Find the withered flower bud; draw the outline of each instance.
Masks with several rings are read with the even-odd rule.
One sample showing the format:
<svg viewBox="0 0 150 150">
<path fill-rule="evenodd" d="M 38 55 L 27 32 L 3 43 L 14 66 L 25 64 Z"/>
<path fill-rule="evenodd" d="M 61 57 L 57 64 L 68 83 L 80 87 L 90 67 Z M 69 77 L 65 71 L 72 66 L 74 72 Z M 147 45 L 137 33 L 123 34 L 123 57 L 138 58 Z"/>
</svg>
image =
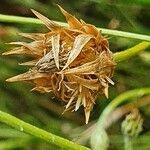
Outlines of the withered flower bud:
<svg viewBox="0 0 150 150">
<path fill-rule="evenodd" d="M 122 131 L 125 136 L 134 137 L 138 136 L 140 132 L 141 132 L 143 128 L 142 127 L 143 123 L 143 119 L 141 115 L 138 110 L 139 109 L 133 109 L 130 114 L 128 114 L 122 123 Z"/>
<path fill-rule="evenodd" d="M 9 44 L 18 45 L 17 47 L 7 52 L 3 55 L 16 54 L 24 54 L 28 55 L 33 56 L 34 60 L 20 64 L 31 66 L 31 69 L 27 72 L 11 78 L 6 80 L 10 82 L 19 81 L 25 81 L 33 83 L 36 87 L 32 89 L 42 92 L 52 92 L 60 99 L 66 102 L 65 110 L 77 111 L 82 104 L 85 112 L 86 124 L 87 124 L 89 119 L 90 113 L 92 109 L 96 99 L 98 95 L 104 95 L 108 98 L 108 91 L 109 83 L 114 84 L 110 78 L 112 77 L 115 66 L 115 64 L 112 57 L 112 53 L 109 49 L 109 44 L 107 39 L 101 35 L 101 33 L 97 30 L 95 26 L 86 23 L 82 20 L 78 20 L 73 16 L 59 6 L 60 9 L 67 21 L 69 26 L 67 27 L 63 27 L 50 20 L 33 9 L 32 11 L 47 27 L 50 31 L 47 33 L 20 33 L 21 36 L 34 40 L 30 43 L 22 42 L 12 42 Z"/>
</svg>

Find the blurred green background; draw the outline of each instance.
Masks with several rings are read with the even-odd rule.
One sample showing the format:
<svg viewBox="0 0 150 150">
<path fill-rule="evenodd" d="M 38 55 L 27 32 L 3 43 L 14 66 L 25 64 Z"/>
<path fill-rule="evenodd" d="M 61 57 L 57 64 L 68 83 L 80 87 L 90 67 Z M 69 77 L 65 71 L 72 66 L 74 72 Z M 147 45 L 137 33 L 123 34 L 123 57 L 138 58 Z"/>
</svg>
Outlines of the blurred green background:
<svg viewBox="0 0 150 150">
<path fill-rule="evenodd" d="M 64 108 L 64 103 L 57 99 L 51 94 L 43 94 L 35 92 L 30 92 L 32 85 L 21 83 L 9 83 L 5 82 L 6 79 L 13 76 L 24 72 L 28 70 L 28 67 L 19 66 L 18 63 L 24 62 L 29 58 L 22 56 L 0 56 L 0 109 L 13 115 L 23 120 L 53 133 L 72 140 L 80 139 L 80 134 L 91 125 L 85 126 L 84 121 L 84 113 L 82 109 L 79 111 L 74 113 L 68 112 L 62 115 Z M 40 12 L 52 20 L 61 21 L 65 21 L 56 4 L 59 4 L 69 12 L 79 18 L 98 27 L 113 29 L 150 35 L 150 0 L 72 0 L 6 0 L 4 1 L 0 1 L 0 14 L 15 15 L 29 17 L 35 17 L 30 10 L 31 8 Z M 106 100 L 106 98 L 102 97 L 98 99 L 91 114 L 90 122 L 97 120 L 100 114 L 111 100 L 122 92 L 133 89 L 150 86 L 150 53 L 148 48 L 147 50 L 132 58 L 117 65 L 116 71 L 113 78 L 115 85 L 109 89 L 110 93 L 110 100 Z M 38 150 L 43 150 L 50 149 L 55 150 L 56 148 L 41 141 L 35 139 L 27 135 L 17 131 L 5 125 L 0 123 L 0 150 L 6 149 L 29 150 L 35 149 Z M 0 52 L 2 53 L 10 49 L 10 46 L 6 44 L 7 42 L 26 40 L 16 34 L 20 32 L 46 32 L 48 28 L 39 25 L 4 23 L 0 23 Z M 140 109 L 142 115 L 144 119 L 143 130 L 142 135 L 144 140 L 138 140 L 134 145 L 136 149 L 150 150 L 150 144 L 149 142 L 150 138 L 150 107 L 147 106 Z M 140 42 L 139 40 L 115 37 L 116 36 L 109 36 L 110 45 L 110 49 L 114 52 L 120 51 L 133 46 Z M 123 143 L 121 134 L 120 125 L 123 118 L 118 121 L 108 130 L 112 138 L 110 149 L 115 150 L 123 148 L 121 145 Z M 118 137 L 119 140 L 113 140 Z"/>
</svg>

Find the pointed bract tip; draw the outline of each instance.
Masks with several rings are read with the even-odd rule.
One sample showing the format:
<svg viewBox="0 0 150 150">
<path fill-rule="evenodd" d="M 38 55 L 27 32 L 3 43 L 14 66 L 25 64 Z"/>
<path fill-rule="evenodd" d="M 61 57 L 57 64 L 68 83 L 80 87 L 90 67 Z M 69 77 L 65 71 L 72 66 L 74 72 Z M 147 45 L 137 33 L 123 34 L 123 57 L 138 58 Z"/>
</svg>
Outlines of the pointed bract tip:
<svg viewBox="0 0 150 150">
<path fill-rule="evenodd" d="M 108 90 L 108 86 L 104 88 L 104 93 L 107 99 L 109 98 Z"/>
<path fill-rule="evenodd" d="M 62 8 L 58 3 L 57 5 L 63 14 L 68 14 L 68 12 Z"/>
<path fill-rule="evenodd" d="M 7 52 L 5 52 L 0 55 L 4 56 L 7 55 Z"/>
<path fill-rule="evenodd" d="M 24 81 L 30 80 L 30 76 L 32 76 L 34 75 L 29 72 L 24 72 L 26 73 L 20 74 L 18 75 L 10 78 L 5 81 L 9 82 L 13 82 Z"/>
<path fill-rule="evenodd" d="M 22 54 L 18 51 L 20 50 L 12 50 L 2 53 L 3 56 L 7 55 L 18 54 Z"/>
<path fill-rule="evenodd" d="M 36 91 L 36 87 L 35 87 L 31 89 L 30 92 Z"/>
<path fill-rule="evenodd" d="M 86 111 L 88 110 L 85 110 L 85 123 L 88 124 L 90 115 L 90 110 Z"/>
<path fill-rule="evenodd" d="M 13 79 L 13 77 L 6 79 L 6 82 L 14 82 L 17 81 Z"/>
<path fill-rule="evenodd" d="M 60 26 L 54 22 L 50 20 L 46 17 L 40 13 L 32 9 L 31 10 L 42 22 L 46 25 L 48 29 L 53 30 L 59 29 L 62 27 Z"/>
<path fill-rule="evenodd" d="M 37 11 L 33 9 L 31 9 L 32 13 L 40 19 L 39 16 L 41 15 L 44 16 L 41 14 Z"/>
<path fill-rule="evenodd" d="M 35 13 L 38 12 L 33 9 L 30 10 L 34 13 Z"/>
<path fill-rule="evenodd" d="M 3 56 L 14 54 L 12 51 L 10 51 L 2 53 Z"/>
</svg>

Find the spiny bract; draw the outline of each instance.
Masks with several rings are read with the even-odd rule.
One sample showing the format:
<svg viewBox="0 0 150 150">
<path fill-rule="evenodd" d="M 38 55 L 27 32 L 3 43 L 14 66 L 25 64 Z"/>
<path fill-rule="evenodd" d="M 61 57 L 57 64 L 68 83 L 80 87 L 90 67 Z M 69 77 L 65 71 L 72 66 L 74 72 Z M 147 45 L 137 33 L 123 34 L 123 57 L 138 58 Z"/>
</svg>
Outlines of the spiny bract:
<svg viewBox="0 0 150 150">
<path fill-rule="evenodd" d="M 50 31 L 47 33 L 20 33 L 21 36 L 34 40 L 30 43 L 22 42 L 13 42 L 9 43 L 18 46 L 2 55 L 17 54 L 26 54 L 32 56 L 34 59 L 31 61 L 20 64 L 25 65 L 31 66 L 28 72 L 19 75 L 6 80 L 10 82 L 17 81 L 25 81 L 33 83 L 36 87 L 32 89 L 42 92 L 52 92 L 60 99 L 66 102 L 65 110 L 77 111 L 82 104 L 84 107 L 86 121 L 84 122 L 88 123 L 89 117 L 97 96 L 105 94 L 106 97 L 108 97 L 108 91 L 109 83 L 114 84 L 110 78 L 112 77 L 115 66 L 115 64 L 113 60 L 111 51 L 109 49 L 109 44 L 106 38 L 104 38 L 95 26 L 86 23 L 82 20 L 78 20 L 73 16 L 59 6 L 60 9 L 64 16 L 65 16 L 68 23 L 69 27 L 63 27 L 50 20 L 33 9 L 32 11 L 47 27 Z"/>
</svg>

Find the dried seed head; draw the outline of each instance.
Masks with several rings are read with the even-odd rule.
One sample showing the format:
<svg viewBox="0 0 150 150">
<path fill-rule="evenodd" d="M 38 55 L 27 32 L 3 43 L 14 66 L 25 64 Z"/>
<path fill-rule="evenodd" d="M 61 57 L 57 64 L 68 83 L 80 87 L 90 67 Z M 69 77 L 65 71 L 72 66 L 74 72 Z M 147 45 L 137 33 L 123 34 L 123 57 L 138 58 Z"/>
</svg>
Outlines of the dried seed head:
<svg viewBox="0 0 150 150">
<path fill-rule="evenodd" d="M 23 74 L 8 79 L 6 80 L 10 82 L 19 81 L 27 81 L 35 84 L 35 88 L 32 89 L 42 92 L 52 92 L 59 98 L 66 102 L 66 110 L 77 111 L 81 105 L 83 105 L 85 112 L 86 123 L 88 123 L 89 117 L 97 96 L 105 94 L 108 99 L 108 91 L 109 83 L 114 84 L 111 78 L 114 72 L 115 64 L 112 58 L 112 54 L 109 48 L 109 44 L 106 38 L 104 38 L 95 26 L 88 24 L 81 20 L 81 21 L 78 20 L 59 6 L 69 25 L 69 27 L 67 28 L 60 26 L 34 10 L 31 11 L 51 30 L 47 33 L 21 33 L 19 34 L 34 41 L 29 43 L 23 42 L 13 42 L 9 44 L 17 45 L 17 47 L 8 52 L 4 53 L 4 55 L 15 54 L 25 54 L 33 56 L 34 60 L 20 64 L 23 65 L 28 65 L 32 67 L 29 71 Z"/>
</svg>

